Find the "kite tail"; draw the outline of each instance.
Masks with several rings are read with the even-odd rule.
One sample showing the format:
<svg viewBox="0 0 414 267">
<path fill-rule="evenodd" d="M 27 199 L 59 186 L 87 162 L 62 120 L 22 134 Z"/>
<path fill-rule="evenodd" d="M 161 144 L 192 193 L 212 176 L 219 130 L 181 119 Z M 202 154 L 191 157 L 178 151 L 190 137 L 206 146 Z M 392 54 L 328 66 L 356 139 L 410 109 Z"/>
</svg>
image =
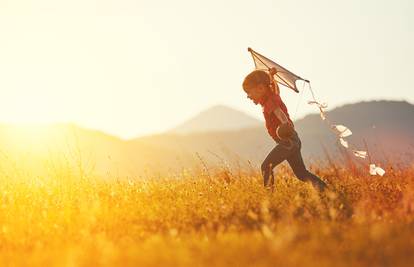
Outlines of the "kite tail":
<svg viewBox="0 0 414 267">
<path fill-rule="evenodd" d="M 358 149 L 354 144 L 344 139 L 352 134 L 352 131 L 344 125 L 337 124 L 333 124 L 326 115 L 325 110 L 327 107 L 327 103 L 320 103 L 316 98 L 309 81 L 306 81 L 307 84 L 312 96 L 312 101 L 308 101 L 308 104 L 317 106 L 319 110 L 321 119 L 327 124 L 332 132 L 336 135 L 338 143 L 339 143 L 344 147 L 349 150 L 351 150 L 354 156 L 364 159 L 368 158 L 369 162 L 369 173 L 372 175 L 378 175 L 382 176 L 386 173 L 383 169 L 376 164 L 372 163 L 371 157 L 368 151 Z M 367 147 L 366 142 L 365 145 Z"/>
</svg>

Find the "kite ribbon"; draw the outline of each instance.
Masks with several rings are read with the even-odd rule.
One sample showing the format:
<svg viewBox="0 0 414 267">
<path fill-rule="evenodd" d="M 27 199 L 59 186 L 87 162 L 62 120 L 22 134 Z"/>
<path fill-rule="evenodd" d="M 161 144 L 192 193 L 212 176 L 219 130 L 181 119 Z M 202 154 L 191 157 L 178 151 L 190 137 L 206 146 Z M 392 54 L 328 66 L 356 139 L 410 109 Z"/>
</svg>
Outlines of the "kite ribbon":
<svg viewBox="0 0 414 267">
<path fill-rule="evenodd" d="M 316 105 L 319 109 L 322 120 L 329 124 L 332 131 L 336 134 L 338 142 L 347 149 L 350 149 L 355 157 L 363 158 L 364 159 L 368 157 L 369 161 L 371 161 L 371 157 L 369 155 L 367 151 L 359 150 L 352 144 L 345 140 L 344 138 L 352 135 L 352 131 L 344 125 L 336 124 L 332 124 L 327 117 L 324 109 L 328 108 L 326 103 L 321 103 L 316 100 L 315 96 L 309 81 L 307 83 L 313 99 L 312 101 L 308 101 L 308 104 L 312 105 Z M 369 169 L 369 173 L 372 175 L 377 175 L 383 176 L 386 172 L 380 167 L 370 162 Z"/>
</svg>

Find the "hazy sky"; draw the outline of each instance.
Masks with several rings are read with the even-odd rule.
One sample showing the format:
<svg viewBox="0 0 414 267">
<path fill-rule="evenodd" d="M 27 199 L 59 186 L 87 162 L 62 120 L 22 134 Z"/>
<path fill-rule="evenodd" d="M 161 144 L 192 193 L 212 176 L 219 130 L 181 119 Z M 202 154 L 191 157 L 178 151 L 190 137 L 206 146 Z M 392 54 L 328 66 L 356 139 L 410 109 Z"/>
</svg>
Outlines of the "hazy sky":
<svg viewBox="0 0 414 267">
<path fill-rule="evenodd" d="M 379 99 L 396 99 L 414 102 L 413 72 L 414 68 L 414 2 L 409 0 L 381 1 L 377 0 L 249 1 L 182 1 L 82 0 L 61 1 L 55 0 L 0 0 L 0 122 L 74 122 L 82 126 L 99 129 L 125 138 L 169 129 L 213 105 L 224 104 L 261 119 L 261 109 L 248 100 L 241 88 L 242 79 L 254 66 L 246 47 L 251 47 L 301 76 L 310 80 L 317 96 L 331 107 L 357 101 Z M 282 94 L 293 118 L 299 118 L 310 112 L 316 112 L 315 107 L 308 107 L 309 93 L 297 94 L 285 88 Z"/>
</svg>

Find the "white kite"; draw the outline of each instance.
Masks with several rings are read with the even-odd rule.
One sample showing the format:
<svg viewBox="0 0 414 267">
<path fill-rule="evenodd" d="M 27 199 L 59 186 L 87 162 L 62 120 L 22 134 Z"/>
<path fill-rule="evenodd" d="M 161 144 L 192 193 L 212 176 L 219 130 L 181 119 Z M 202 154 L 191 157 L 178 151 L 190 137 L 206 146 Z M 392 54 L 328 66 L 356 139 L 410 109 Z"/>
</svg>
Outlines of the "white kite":
<svg viewBox="0 0 414 267">
<path fill-rule="evenodd" d="M 273 76 L 276 82 L 285 86 L 293 90 L 298 93 L 299 92 L 296 85 L 296 80 L 302 80 L 306 82 L 310 82 L 302 78 L 269 59 L 250 48 L 247 49 L 251 54 L 253 58 L 255 65 L 256 70 L 268 71 L 273 68 L 275 68 L 276 72 Z"/>
</svg>

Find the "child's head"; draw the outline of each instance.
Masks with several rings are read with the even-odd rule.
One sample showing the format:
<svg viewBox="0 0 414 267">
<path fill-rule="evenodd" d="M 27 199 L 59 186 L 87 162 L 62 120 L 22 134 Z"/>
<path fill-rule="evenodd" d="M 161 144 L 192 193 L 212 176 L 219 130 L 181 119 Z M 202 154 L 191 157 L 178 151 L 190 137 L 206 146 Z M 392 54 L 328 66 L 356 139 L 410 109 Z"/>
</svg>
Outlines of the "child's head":
<svg viewBox="0 0 414 267">
<path fill-rule="evenodd" d="M 242 85 L 244 90 L 247 94 L 248 98 L 252 99 L 256 105 L 259 101 L 266 93 L 271 92 L 271 85 L 270 87 L 271 82 L 269 74 L 267 72 L 260 70 L 255 70 L 246 76 L 244 80 Z"/>
</svg>

